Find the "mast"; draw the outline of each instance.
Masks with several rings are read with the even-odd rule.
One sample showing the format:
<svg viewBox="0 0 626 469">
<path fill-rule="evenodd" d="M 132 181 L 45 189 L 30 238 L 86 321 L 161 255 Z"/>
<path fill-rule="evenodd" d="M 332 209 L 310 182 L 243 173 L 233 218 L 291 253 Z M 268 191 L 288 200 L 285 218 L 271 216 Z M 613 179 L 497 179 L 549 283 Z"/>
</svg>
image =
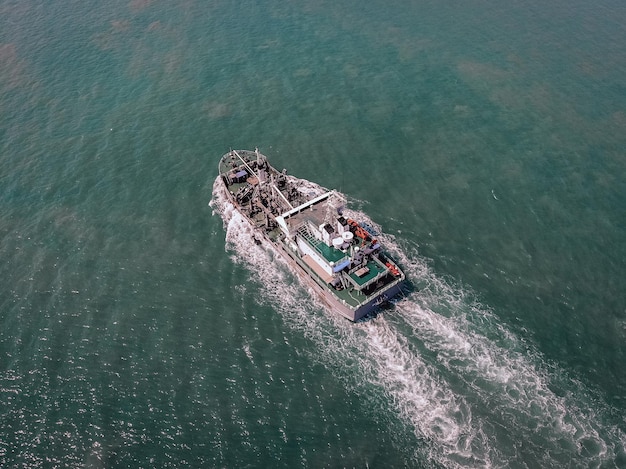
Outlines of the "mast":
<svg viewBox="0 0 626 469">
<path fill-rule="evenodd" d="M 235 155 L 241 160 L 244 165 L 251 173 L 253 175 L 258 178 L 258 176 L 254 171 L 248 164 L 239 154 L 236 150 L 232 150 Z"/>
<path fill-rule="evenodd" d="M 271 186 L 278 194 L 280 196 L 290 209 L 291 209 L 295 208 L 293 206 L 279 189 L 272 183 Z"/>
</svg>

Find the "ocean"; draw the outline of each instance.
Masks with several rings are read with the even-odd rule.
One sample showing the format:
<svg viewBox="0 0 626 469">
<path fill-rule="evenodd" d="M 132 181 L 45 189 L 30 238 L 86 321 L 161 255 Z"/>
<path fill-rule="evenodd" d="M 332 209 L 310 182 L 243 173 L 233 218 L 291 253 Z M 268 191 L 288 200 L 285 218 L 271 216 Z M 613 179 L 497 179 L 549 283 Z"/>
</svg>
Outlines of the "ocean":
<svg viewBox="0 0 626 469">
<path fill-rule="evenodd" d="M 340 1 L 56 0 L 0 0 L 0 466 L 4 468 L 115 468 L 119 467 L 304 468 L 626 468 L 626 7 L 620 1 Z M 344 194 L 353 210 L 385 234 L 381 238 L 408 275 L 412 291 L 375 316 L 355 325 L 324 309 L 270 249 L 250 243 L 250 233 L 215 190 L 218 159 L 230 149 L 257 148 L 267 155 L 274 166 Z"/>
</svg>

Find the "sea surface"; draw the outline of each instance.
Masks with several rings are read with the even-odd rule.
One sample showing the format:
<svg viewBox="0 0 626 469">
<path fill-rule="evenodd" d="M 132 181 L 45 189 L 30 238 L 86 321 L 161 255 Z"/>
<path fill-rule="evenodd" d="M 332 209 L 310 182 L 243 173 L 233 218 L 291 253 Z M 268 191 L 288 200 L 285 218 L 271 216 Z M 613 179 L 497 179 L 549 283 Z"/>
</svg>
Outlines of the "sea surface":
<svg viewBox="0 0 626 469">
<path fill-rule="evenodd" d="M 5 468 L 341 468 L 626 468 L 626 6 L 622 0 L 434 1 L 164 0 L 0 0 L 0 467 Z M 385 234 L 381 239 L 407 272 L 413 290 L 374 317 L 355 325 L 324 309 L 271 249 L 251 243 L 250 233 L 214 186 L 219 158 L 230 149 L 257 148 L 291 174 L 343 192 L 354 212 Z"/>
</svg>

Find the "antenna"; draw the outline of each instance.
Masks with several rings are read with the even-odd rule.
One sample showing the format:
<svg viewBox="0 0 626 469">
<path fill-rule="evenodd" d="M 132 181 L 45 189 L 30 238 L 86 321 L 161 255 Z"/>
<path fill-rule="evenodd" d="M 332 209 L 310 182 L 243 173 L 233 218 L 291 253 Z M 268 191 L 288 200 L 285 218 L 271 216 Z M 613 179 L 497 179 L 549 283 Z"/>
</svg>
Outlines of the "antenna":
<svg viewBox="0 0 626 469">
<path fill-rule="evenodd" d="M 331 194 L 326 203 L 326 210 L 324 218 L 324 222 L 333 225 L 334 220 L 336 219 L 337 215 L 342 215 L 343 209 L 345 208 L 345 204 L 343 199 L 337 192 L 333 190 Z"/>
</svg>

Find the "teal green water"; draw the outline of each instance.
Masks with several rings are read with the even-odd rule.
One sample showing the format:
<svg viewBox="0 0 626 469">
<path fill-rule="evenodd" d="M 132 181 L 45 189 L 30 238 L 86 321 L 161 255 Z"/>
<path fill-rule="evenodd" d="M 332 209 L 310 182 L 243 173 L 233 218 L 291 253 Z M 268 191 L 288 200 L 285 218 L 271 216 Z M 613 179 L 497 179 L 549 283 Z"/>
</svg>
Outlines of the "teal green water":
<svg viewBox="0 0 626 469">
<path fill-rule="evenodd" d="M 626 467 L 626 7 L 616 0 L 593 2 L 342 2 L 60 1 L 0 0 L 0 467 Z M 356 210 L 387 234 L 383 240 L 406 270 L 415 291 L 372 320 L 354 325 L 327 312 L 297 282 L 273 252 L 249 243 L 249 234 L 213 187 L 219 157 L 229 149 L 257 147 L 292 174 L 344 192 Z"/>
</svg>

